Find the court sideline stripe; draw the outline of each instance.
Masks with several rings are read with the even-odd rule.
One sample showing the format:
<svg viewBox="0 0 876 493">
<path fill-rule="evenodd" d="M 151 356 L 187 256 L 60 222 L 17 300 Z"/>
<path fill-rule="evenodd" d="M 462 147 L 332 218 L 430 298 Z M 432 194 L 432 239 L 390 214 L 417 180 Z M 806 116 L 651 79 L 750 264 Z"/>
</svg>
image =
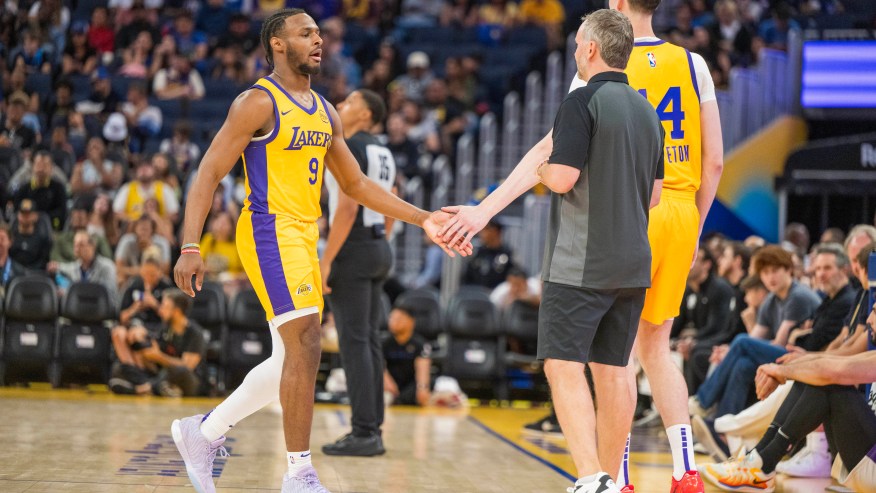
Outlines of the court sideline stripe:
<svg viewBox="0 0 876 493">
<path fill-rule="evenodd" d="M 558 466 L 543 458 L 527 450 L 499 433 L 488 426 L 478 419 L 472 416 L 468 416 L 468 419 L 474 424 L 489 434 L 510 446 L 516 450 L 553 470 L 565 478 L 572 481 L 576 481 L 576 478 Z"/>
</svg>

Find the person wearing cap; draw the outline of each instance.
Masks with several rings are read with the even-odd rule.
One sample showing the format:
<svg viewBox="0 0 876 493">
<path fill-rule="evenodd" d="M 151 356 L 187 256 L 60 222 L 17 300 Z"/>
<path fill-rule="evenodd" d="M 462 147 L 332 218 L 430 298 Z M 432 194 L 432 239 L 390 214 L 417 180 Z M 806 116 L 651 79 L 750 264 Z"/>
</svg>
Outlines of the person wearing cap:
<svg viewBox="0 0 876 493">
<path fill-rule="evenodd" d="M 146 201 L 151 198 L 155 198 L 158 202 L 158 211 L 161 216 L 168 218 L 175 224 L 178 218 L 179 210 L 179 202 L 173 189 L 167 183 L 157 180 L 153 160 L 165 158 L 165 155 L 157 154 L 150 160 L 143 160 L 137 167 L 135 180 L 125 184 L 121 187 L 115 197 L 112 208 L 122 221 L 134 221 L 143 215 Z"/>
<path fill-rule="evenodd" d="M 463 284 L 472 285 L 478 285 L 493 289 L 506 280 L 508 274 L 514 266 L 512 258 L 513 254 L 511 250 L 503 244 L 503 227 L 501 223 L 492 219 L 478 235 L 481 245 L 474 253 L 467 265 L 463 277 Z"/>
<path fill-rule="evenodd" d="M 84 114 L 101 114 L 106 116 L 115 111 L 119 101 L 118 95 L 113 91 L 108 70 L 104 67 L 98 67 L 93 73 L 91 77 L 92 85 L 92 92 L 87 100 L 79 102 L 76 107 L 77 111 Z"/>
<path fill-rule="evenodd" d="M 83 21 L 75 21 L 70 29 L 65 49 L 63 54 L 61 71 L 62 75 L 87 75 L 94 71 L 97 64 L 97 52 L 89 45 L 87 36 L 88 28 L 87 23 Z"/>
<path fill-rule="evenodd" d="M 74 245 L 74 235 L 81 230 L 87 230 L 90 216 L 95 198 L 91 196 L 81 196 L 74 199 L 66 229 L 56 235 L 50 257 L 53 262 L 70 262 L 76 260 Z M 92 235 L 98 254 L 109 259 L 113 259 L 113 252 L 105 236 L 97 234 Z"/>
<path fill-rule="evenodd" d="M 10 96 L 7 106 L 7 110 L 0 124 L 0 147 L 11 147 L 18 150 L 29 151 L 38 143 L 38 136 L 32 129 L 24 125 L 23 121 L 29 100 L 27 96 L 22 92 L 15 92 Z"/>
<path fill-rule="evenodd" d="M 53 177 L 54 165 L 53 158 L 50 152 L 45 150 L 40 150 L 33 156 L 32 175 L 29 183 L 16 189 L 13 195 L 13 201 L 16 207 L 20 206 L 23 200 L 28 199 L 32 200 L 37 211 L 48 213 L 52 226 L 55 231 L 61 230 L 66 222 L 67 210 L 67 196 L 66 187 L 60 181 Z"/>
<path fill-rule="evenodd" d="M 419 104 L 423 102 L 425 89 L 434 78 L 433 74 L 430 70 L 430 61 L 428 56 L 425 52 L 419 51 L 415 51 L 410 54 L 407 59 L 407 72 L 401 75 L 394 80 L 390 85 L 401 87 L 404 92 L 406 98 Z"/>
<path fill-rule="evenodd" d="M 10 256 L 27 270 L 44 271 L 48 263 L 53 242 L 51 228 L 40 219 L 40 213 L 36 208 L 33 199 L 23 199 L 18 207 L 12 245 L 10 249 Z"/>
</svg>

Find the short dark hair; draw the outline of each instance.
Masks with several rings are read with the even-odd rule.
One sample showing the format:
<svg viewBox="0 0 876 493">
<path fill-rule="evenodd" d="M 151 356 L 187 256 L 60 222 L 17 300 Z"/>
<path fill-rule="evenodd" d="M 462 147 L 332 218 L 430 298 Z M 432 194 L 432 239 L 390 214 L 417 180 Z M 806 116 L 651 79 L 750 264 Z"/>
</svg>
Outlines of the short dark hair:
<svg viewBox="0 0 876 493">
<path fill-rule="evenodd" d="M 174 306 L 180 310 L 183 314 L 187 314 L 192 305 L 192 299 L 178 288 L 168 288 L 163 291 L 162 297 L 170 299 Z"/>
<path fill-rule="evenodd" d="M 783 268 L 792 272 L 794 267 L 792 254 L 778 245 L 768 245 L 758 250 L 752 259 L 755 273 L 759 275 L 764 268 L 771 267 Z"/>
<path fill-rule="evenodd" d="M 517 277 L 525 279 L 529 277 L 526 271 L 522 267 L 514 266 L 509 269 L 506 277 Z"/>
<path fill-rule="evenodd" d="M 813 249 L 816 256 L 822 254 L 831 254 L 835 256 L 837 267 L 845 267 L 849 266 L 849 259 L 842 246 L 837 243 L 821 243 L 816 245 Z"/>
<path fill-rule="evenodd" d="M 371 114 L 372 124 L 377 124 L 383 122 L 386 117 L 386 113 L 387 111 L 386 106 L 382 98 L 374 91 L 367 89 L 356 89 L 362 97 Z"/>
<path fill-rule="evenodd" d="M 733 257 L 741 257 L 742 261 L 742 270 L 747 272 L 749 268 L 750 263 L 752 254 L 750 249 L 744 245 L 744 243 L 737 241 L 730 241 L 725 244 L 725 248 L 731 248 L 733 253 Z"/>
<path fill-rule="evenodd" d="M 39 149 L 33 156 L 33 162 L 35 162 L 37 158 L 44 157 L 48 158 L 54 165 L 54 158 L 51 152 L 45 149 Z"/>
<path fill-rule="evenodd" d="M 698 247 L 699 250 L 698 255 L 711 264 L 709 270 L 710 273 L 714 273 L 717 268 L 717 262 L 714 256 L 705 243 L 700 243 Z"/>
<path fill-rule="evenodd" d="M 263 23 L 260 35 L 261 42 L 265 52 L 266 61 L 271 68 L 274 68 L 274 64 L 273 53 L 270 44 L 270 38 L 279 36 L 283 29 L 285 21 L 288 17 L 304 13 L 306 12 L 302 9 L 298 8 L 288 8 L 279 10 L 265 19 Z"/>
<path fill-rule="evenodd" d="M 740 284 L 740 288 L 745 292 L 754 289 L 761 289 L 766 290 L 766 288 L 759 276 L 755 275 L 751 275 L 742 280 Z"/>
<path fill-rule="evenodd" d="M 659 6 L 662 0 L 628 0 L 631 10 L 637 11 L 642 13 L 653 14 Z"/>
</svg>

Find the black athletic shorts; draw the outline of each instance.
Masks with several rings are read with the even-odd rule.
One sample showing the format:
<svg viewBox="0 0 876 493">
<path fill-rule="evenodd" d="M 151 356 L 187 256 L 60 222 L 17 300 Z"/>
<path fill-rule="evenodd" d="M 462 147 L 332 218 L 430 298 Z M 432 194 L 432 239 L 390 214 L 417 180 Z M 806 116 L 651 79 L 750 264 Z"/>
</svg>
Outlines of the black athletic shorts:
<svg viewBox="0 0 876 493">
<path fill-rule="evenodd" d="M 598 290 L 545 282 L 539 314 L 537 355 L 540 360 L 554 359 L 587 363 L 591 362 L 614 366 L 626 366 L 634 343 L 644 302 L 646 288 L 629 288 L 610 290 Z"/>
</svg>

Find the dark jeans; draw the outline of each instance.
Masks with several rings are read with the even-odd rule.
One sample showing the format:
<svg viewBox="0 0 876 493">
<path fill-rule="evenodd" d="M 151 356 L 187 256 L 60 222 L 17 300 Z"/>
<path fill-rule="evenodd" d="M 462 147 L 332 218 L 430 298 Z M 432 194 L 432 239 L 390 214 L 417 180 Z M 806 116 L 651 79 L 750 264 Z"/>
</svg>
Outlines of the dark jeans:
<svg viewBox="0 0 876 493">
<path fill-rule="evenodd" d="M 355 436 L 368 436 L 378 434 L 384 419 L 383 382 L 384 362 L 379 332 L 379 322 L 383 308 L 381 298 L 383 284 L 391 266 L 391 251 L 386 240 L 348 241 L 339 253 L 333 264 L 328 284 L 332 290 L 329 299 L 337 327 L 341 360 L 345 372 L 352 413 L 352 431 Z"/>
<path fill-rule="evenodd" d="M 112 373 L 113 378 L 126 381 L 134 387 L 147 383 L 151 384 L 153 389 L 156 389 L 160 382 L 165 381 L 180 388 L 186 397 L 202 395 L 201 388 L 201 380 L 194 372 L 183 366 L 179 366 L 163 368 L 156 374 L 141 368 L 131 365 L 117 363 L 113 366 Z"/>
<path fill-rule="evenodd" d="M 725 358 L 715 371 L 700 387 L 696 394 L 702 408 L 708 408 L 717 403 L 718 405 L 717 416 L 738 413 L 747 407 L 748 398 L 753 387 L 757 369 L 760 365 L 774 362 L 778 358 L 787 353 L 787 350 L 760 339 L 755 339 L 745 334 L 735 337 Z"/>
</svg>

